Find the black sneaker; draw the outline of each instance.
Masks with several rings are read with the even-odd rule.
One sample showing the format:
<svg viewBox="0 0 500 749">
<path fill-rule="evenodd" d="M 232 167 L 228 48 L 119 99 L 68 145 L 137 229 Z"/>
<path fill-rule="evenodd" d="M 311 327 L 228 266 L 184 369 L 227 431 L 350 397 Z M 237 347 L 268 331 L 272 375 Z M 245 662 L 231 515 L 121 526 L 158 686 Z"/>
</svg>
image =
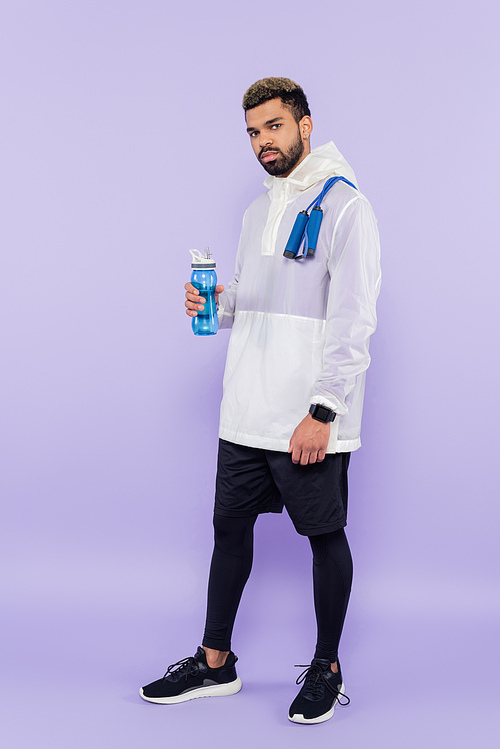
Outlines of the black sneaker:
<svg viewBox="0 0 500 749">
<path fill-rule="evenodd" d="M 213 669 L 208 666 L 204 649 L 199 646 L 195 656 L 187 658 L 169 666 L 163 678 L 159 679 L 140 689 L 140 696 L 147 701 L 162 704 L 169 704 L 182 702 L 200 697 L 230 695 L 240 691 L 242 684 L 236 673 L 235 665 L 237 658 L 233 652 L 229 653 L 223 666 Z"/>
<path fill-rule="evenodd" d="M 296 684 L 304 683 L 299 693 L 290 707 L 289 714 L 289 720 L 303 724 L 312 724 L 326 721 L 333 716 L 335 704 L 347 705 L 351 700 L 343 693 L 344 687 L 339 663 L 338 662 L 339 671 L 335 674 L 331 669 L 329 660 L 315 658 L 305 669 L 296 680 Z M 340 702 L 341 696 L 345 701 Z"/>
</svg>

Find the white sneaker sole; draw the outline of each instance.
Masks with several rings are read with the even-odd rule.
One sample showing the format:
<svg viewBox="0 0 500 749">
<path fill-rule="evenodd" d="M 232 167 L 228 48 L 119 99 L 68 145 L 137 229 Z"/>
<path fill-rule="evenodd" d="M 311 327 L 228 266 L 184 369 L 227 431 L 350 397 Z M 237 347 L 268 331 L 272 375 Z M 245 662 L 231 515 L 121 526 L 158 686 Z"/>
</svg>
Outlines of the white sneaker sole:
<svg viewBox="0 0 500 749">
<path fill-rule="evenodd" d="M 301 714 L 295 714 L 292 716 L 288 715 L 288 719 L 293 722 L 301 724 L 317 724 L 329 720 L 333 715 L 335 706 L 338 702 L 338 698 L 336 698 L 330 710 L 322 715 L 315 718 L 307 719 Z M 341 692 L 344 692 L 344 685 L 342 682 L 340 689 Z"/>
<path fill-rule="evenodd" d="M 214 685 L 192 689 L 192 690 L 176 696 L 152 698 L 145 695 L 142 687 L 139 691 L 140 696 L 147 701 L 158 704 L 175 704 L 202 697 L 225 696 L 231 695 L 240 691 L 242 687 L 241 679 L 239 677 L 234 681 L 226 684 Z"/>
</svg>

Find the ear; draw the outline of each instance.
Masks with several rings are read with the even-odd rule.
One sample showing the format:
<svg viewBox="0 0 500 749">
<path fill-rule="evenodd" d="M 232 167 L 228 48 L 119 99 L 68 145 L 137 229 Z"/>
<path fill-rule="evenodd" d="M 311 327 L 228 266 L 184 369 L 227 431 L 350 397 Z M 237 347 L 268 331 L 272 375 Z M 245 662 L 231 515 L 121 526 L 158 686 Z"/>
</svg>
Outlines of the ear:
<svg viewBox="0 0 500 749">
<path fill-rule="evenodd" d="M 302 139 L 308 141 L 313 129 L 313 125 L 312 120 L 310 116 L 304 116 L 299 123 L 299 131 Z"/>
</svg>

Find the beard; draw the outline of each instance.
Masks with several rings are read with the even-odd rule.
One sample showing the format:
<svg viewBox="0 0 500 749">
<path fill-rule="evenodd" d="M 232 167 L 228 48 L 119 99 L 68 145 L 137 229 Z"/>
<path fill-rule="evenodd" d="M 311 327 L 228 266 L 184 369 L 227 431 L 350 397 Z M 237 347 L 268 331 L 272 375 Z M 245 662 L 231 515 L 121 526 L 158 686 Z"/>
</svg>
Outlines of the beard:
<svg viewBox="0 0 500 749">
<path fill-rule="evenodd" d="M 304 145 L 298 130 L 297 133 L 297 139 L 291 145 L 285 154 L 278 148 L 271 147 L 261 151 L 258 158 L 261 164 L 268 174 L 278 177 L 288 173 L 297 165 L 304 153 Z M 267 151 L 272 151 L 278 154 L 275 160 L 267 163 L 263 163 L 260 157 Z"/>
</svg>

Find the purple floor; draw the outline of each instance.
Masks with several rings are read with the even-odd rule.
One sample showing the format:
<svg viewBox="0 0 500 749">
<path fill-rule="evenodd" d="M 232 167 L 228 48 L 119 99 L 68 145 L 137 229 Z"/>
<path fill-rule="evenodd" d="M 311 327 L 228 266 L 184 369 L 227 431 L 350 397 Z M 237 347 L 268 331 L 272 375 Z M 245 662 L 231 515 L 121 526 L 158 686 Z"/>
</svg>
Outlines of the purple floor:
<svg viewBox="0 0 500 749">
<path fill-rule="evenodd" d="M 104 560 L 90 569 L 69 561 L 58 568 L 40 559 L 37 569 L 16 567 L 17 586 L 4 594 L 12 615 L 2 638 L 2 733 L 4 747 L 48 749 L 165 746 L 194 746 L 196 739 L 212 738 L 217 747 L 270 747 L 279 742 L 299 747 L 314 733 L 348 747 L 492 747 L 499 747 L 498 612 L 490 591 L 453 590 L 435 581 L 414 580 L 404 589 L 398 580 L 358 580 L 352 599 L 341 650 L 346 689 L 352 701 L 349 707 L 337 709 L 333 719 L 320 726 L 298 726 L 287 721 L 287 708 L 296 691 L 294 662 L 304 663 L 311 657 L 303 642 L 315 633 L 311 607 L 296 604 L 309 595 L 306 575 L 293 584 L 278 571 L 270 575 L 263 559 L 257 562 L 243 602 L 234 643 L 244 690 L 232 697 L 196 700 L 172 707 L 147 704 L 138 697 L 138 686 L 159 677 L 168 664 L 195 651 L 203 612 L 198 583 L 191 581 L 187 570 L 178 589 L 166 580 L 170 603 L 162 611 L 159 598 L 163 577 L 146 562 L 140 569 Z M 274 585 L 277 594 L 268 595 Z"/>
</svg>

